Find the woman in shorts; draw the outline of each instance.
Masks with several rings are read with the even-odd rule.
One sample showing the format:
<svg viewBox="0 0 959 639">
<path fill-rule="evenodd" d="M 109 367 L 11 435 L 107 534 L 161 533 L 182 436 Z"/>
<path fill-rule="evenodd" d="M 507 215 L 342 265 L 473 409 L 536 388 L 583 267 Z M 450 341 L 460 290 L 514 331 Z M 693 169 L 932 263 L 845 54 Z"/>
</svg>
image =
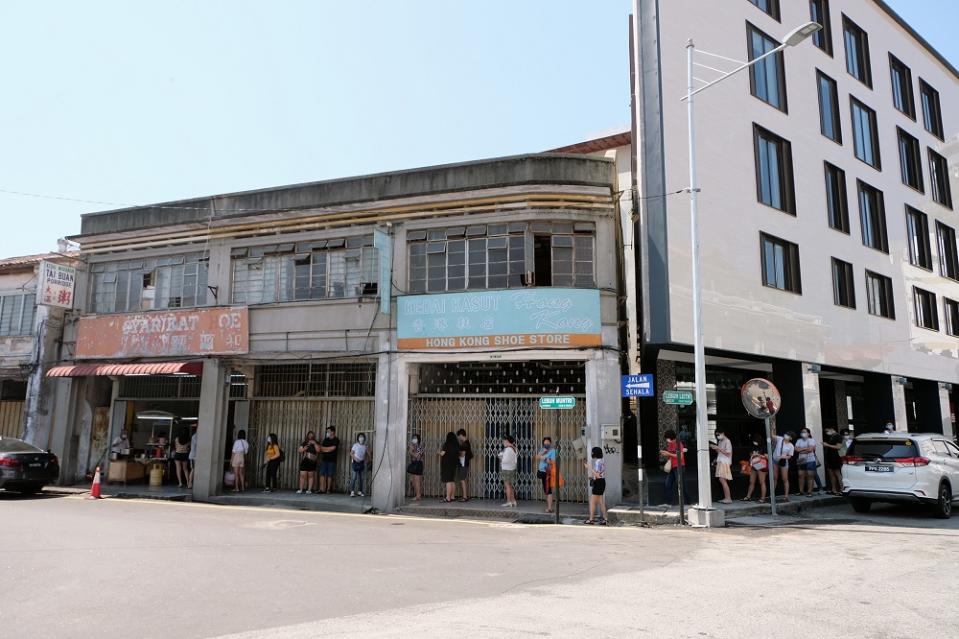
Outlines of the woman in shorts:
<svg viewBox="0 0 959 639">
<path fill-rule="evenodd" d="M 299 447 L 298 451 L 301 456 L 299 467 L 299 487 L 295 494 L 308 494 L 312 492 L 316 475 L 319 446 L 313 431 L 308 431 L 304 440 Z"/>
<path fill-rule="evenodd" d="M 590 478 L 591 492 L 589 503 L 589 517 L 584 523 L 590 525 L 594 524 L 607 525 L 607 510 L 605 502 L 606 480 L 605 475 L 606 470 L 602 447 L 593 447 L 591 451 L 591 462 L 584 462 Z M 602 513 L 602 518 L 598 520 L 594 519 L 597 509 Z"/>
<path fill-rule="evenodd" d="M 420 441 L 420 435 L 414 434 L 408 449 L 410 461 L 407 467 L 407 472 L 410 476 L 412 486 L 414 495 L 412 501 L 420 501 L 422 498 L 422 479 L 424 472 L 424 466 L 425 450 Z"/>
<path fill-rule="evenodd" d="M 246 434 L 245 430 L 239 430 L 232 449 L 231 464 L 235 477 L 235 483 L 234 492 L 241 492 L 245 490 L 245 457 L 251 447 L 246 439 Z"/>
<path fill-rule="evenodd" d="M 717 440 L 716 444 L 709 443 L 710 448 L 717 453 L 716 468 L 715 475 L 718 479 L 723 490 L 724 498 L 719 502 L 725 504 L 731 504 L 732 501 L 728 482 L 732 480 L 731 466 L 732 462 L 732 444 L 721 428 L 717 428 L 715 432 Z"/>
</svg>

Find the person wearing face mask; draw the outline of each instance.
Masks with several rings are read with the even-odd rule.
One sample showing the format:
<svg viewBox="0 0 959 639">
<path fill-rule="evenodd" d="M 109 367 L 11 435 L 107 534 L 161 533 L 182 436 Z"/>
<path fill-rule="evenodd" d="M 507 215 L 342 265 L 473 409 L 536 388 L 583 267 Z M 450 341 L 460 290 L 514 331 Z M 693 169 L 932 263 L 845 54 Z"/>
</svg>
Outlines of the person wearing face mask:
<svg viewBox="0 0 959 639">
<path fill-rule="evenodd" d="M 843 429 L 841 433 L 842 443 L 839 449 L 839 454 L 841 458 L 846 455 L 850 446 L 853 443 L 854 437 L 851 431 L 847 429 Z"/>
<path fill-rule="evenodd" d="M 817 442 L 812 436 L 808 428 L 802 428 L 800 439 L 796 441 L 795 449 L 797 456 L 799 484 L 799 493 L 808 497 L 813 497 L 814 478 L 817 474 L 816 448 Z"/>
<path fill-rule="evenodd" d="M 717 453 L 716 468 L 715 475 L 722 487 L 724 496 L 720 503 L 728 504 L 732 503 L 728 481 L 732 480 L 731 466 L 732 462 L 732 443 L 726 436 L 722 428 L 717 428 L 715 432 L 717 439 L 717 444 L 709 444 L 710 448 Z"/>
<path fill-rule="evenodd" d="M 546 497 L 546 513 L 553 513 L 553 500 L 552 483 L 549 476 L 550 466 L 554 464 L 557 456 L 551 437 L 547 436 L 542 439 L 542 448 L 535 458 L 538 462 L 538 466 L 537 477 L 541 480 L 544 493 Z"/>
<path fill-rule="evenodd" d="M 352 447 L 350 452 L 351 460 L 351 468 L 352 474 L 349 487 L 351 497 L 359 496 L 363 498 L 363 476 L 367 462 L 368 449 L 366 443 L 366 435 L 361 433 L 356 436 L 356 441 Z"/>
<path fill-rule="evenodd" d="M 328 494 L 332 492 L 333 485 L 336 472 L 337 458 L 338 450 L 340 442 L 336 434 L 336 427 L 331 425 L 326 430 L 326 435 L 320 445 L 321 458 L 319 470 L 320 477 L 319 492 Z"/>
<path fill-rule="evenodd" d="M 841 476 L 842 462 L 839 451 L 842 446 L 842 439 L 833 427 L 827 427 L 825 430 L 825 435 L 823 444 L 828 494 L 833 495 L 841 495 Z"/>
<path fill-rule="evenodd" d="M 295 494 L 308 494 L 312 492 L 316 473 L 319 448 L 313 431 L 308 431 L 304 440 L 298 448 L 298 452 L 301 456 L 299 466 L 299 488 Z"/>
<path fill-rule="evenodd" d="M 425 448 L 422 446 L 419 434 L 413 434 L 408 450 L 410 461 L 407 467 L 407 473 L 409 474 L 413 490 L 413 501 L 422 501 L 422 481 L 424 470 Z"/>
<path fill-rule="evenodd" d="M 759 502 L 764 504 L 767 500 L 767 494 L 766 481 L 768 469 L 768 459 L 763 445 L 759 440 L 754 438 L 752 442 L 752 446 L 749 461 L 750 472 L 748 489 L 745 498 L 741 501 L 751 501 L 757 482 L 760 490 L 760 497 Z"/>
<path fill-rule="evenodd" d="M 270 433 L 267 439 L 264 461 L 266 471 L 265 486 L 263 492 L 268 493 L 276 490 L 278 469 L 281 461 L 281 453 L 276 433 Z"/>
<path fill-rule="evenodd" d="M 793 433 L 786 433 L 781 437 L 777 437 L 774 450 L 774 460 L 776 464 L 774 471 L 774 475 L 778 475 L 781 480 L 783 487 L 783 497 L 782 501 L 789 502 L 789 463 L 795 452 L 795 447 L 792 442 L 793 437 Z"/>
</svg>

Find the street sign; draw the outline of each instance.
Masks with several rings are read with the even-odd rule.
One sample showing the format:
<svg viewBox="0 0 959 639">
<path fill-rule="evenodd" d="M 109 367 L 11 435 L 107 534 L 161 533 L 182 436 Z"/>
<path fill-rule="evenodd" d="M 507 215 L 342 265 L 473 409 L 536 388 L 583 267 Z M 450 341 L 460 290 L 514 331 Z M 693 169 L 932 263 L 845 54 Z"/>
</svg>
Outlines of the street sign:
<svg viewBox="0 0 959 639">
<path fill-rule="evenodd" d="M 691 405 L 694 401 L 693 391 L 685 390 L 669 390 L 663 392 L 662 398 L 664 403 L 670 405 Z"/>
<path fill-rule="evenodd" d="M 576 398 L 571 396 L 545 396 L 539 398 L 539 405 L 540 409 L 548 410 L 549 409 L 573 409 L 576 405 Z"/>
<path fill-rule="evenodd" d="M 650 397 L 655 395 L 653 374 L 636 374 L 634 375 L 623 375 L 621 381 L 622 397 L 626 398 L 631 397 Z"/>
<path fill-rule="evenodd" d="M 773 383 L 765 379 L 755 377 L 744 384 L 741 391 L 741 395 L 744 406 L 749 414 L 758 419 L 764 419 L 772 417 L 778 412 L 781 404 L 781 397 L 779 391 Z"/>
</svg>

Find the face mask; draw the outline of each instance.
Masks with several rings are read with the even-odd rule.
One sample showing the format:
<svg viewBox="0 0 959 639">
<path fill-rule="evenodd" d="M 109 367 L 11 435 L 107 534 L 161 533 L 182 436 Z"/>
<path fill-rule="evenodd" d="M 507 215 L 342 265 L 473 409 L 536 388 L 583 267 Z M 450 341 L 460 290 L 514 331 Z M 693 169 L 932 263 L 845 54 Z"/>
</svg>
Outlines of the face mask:
<svg viewBox="0 0 959 639">
<path fill-rule="evenodd" d="M 333 434 L 332 432 L 328 431 L 327 430 L 326 437 L 328 438 L 332 438 Z"/>
<path fill-rule="evenodd" d="M 365 443 L 365 437 L 359 437 L 358 439 L 358 443 L 363 444 Z"/>
<path fill-rule="evenodd" d="M 544 449 L 548 450 L 551 448 L 551 444 L 547 443 L 544 443 L 543 445 Z"/>
<path fill-rule="evenodd" d="M 718 434 L 717 437 L 718 441 L 719 440 L 725 439 L 725 435 L 722 434 Z"/>
<path fill-rule="evenodd" d="M 415 445 L 419 444 L 419 439 L 417 438 L 412 438 L 411 442 Z"/>
<path fill-rule="evenodd" d="M 808 438 L 809 437 L 809 433 L 805 432 L 800 435 L 804 438 Z"/>
</svg>

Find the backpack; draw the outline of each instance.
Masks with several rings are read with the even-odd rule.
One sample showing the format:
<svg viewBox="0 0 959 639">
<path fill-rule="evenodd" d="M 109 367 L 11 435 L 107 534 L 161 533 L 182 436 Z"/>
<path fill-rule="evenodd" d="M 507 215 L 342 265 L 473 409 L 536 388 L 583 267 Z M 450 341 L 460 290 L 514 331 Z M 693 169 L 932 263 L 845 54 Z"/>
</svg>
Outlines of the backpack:
<svg viewBox="0 0 959 639">
<path fill-rule="evenodd" d="M 284 462 L 286 458 L 285 452 L 278 444 L 279 452 L 278 463 L 280 463 Z"/>
</svg>

